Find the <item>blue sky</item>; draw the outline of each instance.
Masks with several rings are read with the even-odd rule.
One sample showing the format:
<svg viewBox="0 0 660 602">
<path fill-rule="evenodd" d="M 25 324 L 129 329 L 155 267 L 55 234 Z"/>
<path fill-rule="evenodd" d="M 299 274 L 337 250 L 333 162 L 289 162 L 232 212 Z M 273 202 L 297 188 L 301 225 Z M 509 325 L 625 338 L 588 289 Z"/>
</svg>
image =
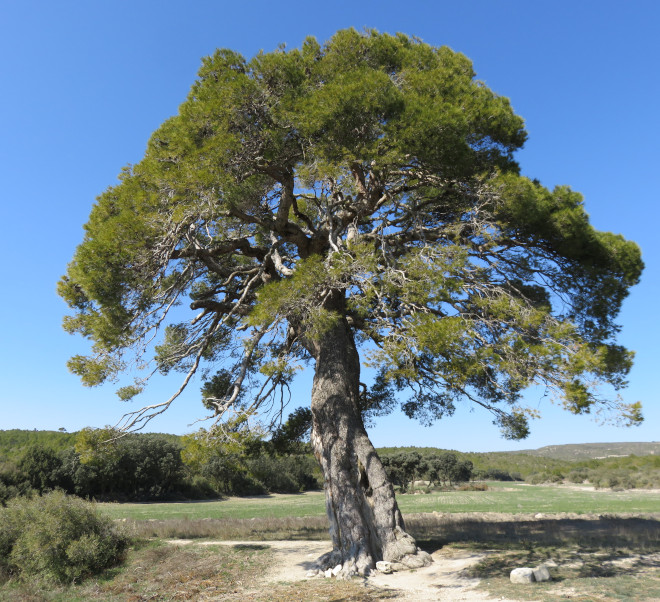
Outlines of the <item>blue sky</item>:
<svg viewBox="0 0 660 602">
<path fill-rule="evenodd" d="M 478 77 L 499 94 L 509 97 L 516 112 L 525 118 L 530 140 L 517 156 L 523 172 L 549 187 L 566 183 L 584 194 L 587 209 L 596 228 L 620 233 L 640 244 L 646 265 L 642 283 L 633 290 L 621 314 L 621 342 L 638 353 L 624 400 L 644 402 L 646 423 L 630 430 L 599 425 L 587 417 L 573 417 L 553 407 L 537 392 L 528 398 L 545 416 L 532 424 L 532 435 L 523 442 L 505 442 L 484 412 L 464 406 L 454 417 L 428 428 L 397 414 L 382 420 L 370 433 L 376 445 L 429 445 L 466 451 L 522 449 L 562 443 L 660 440 L 660 409 L 655 378 L 658 373 L 660 250 L 658 192 L 660 122 L 657 111 L 660 85 L 656 67 L 660 61 L 660 4 L 654 1 L 560 0 L 368 1 L 302 2 L 146 1 L 48 2 L 4 0 L 0 5 L 0 196 L 4 250 L 1 270 L 0 428 L 75 429 L 115 423 L 129 407 L 118 401 L 112 386 L 86 390 L 64 366 L 68 356 L 86 351 L 86 343 L 63 333 L 60 323 L 67 309 L 54 288 L 82 237 L 82 228 L 96 195 L 115 182 L 122 165 L 140 160 L 150 133 L 175 112 L 193 82 L 202 57 L 223 46 L 251 56 L 260 50 L 271 51 L 281 42 L 295 48 L 309 34 L 323 42 L 339 29 L 352 26 L 415 35 L 432 45 L 446 45 L 472 58 Z M 150 425 L 150 430 L 177 433 L 191 432 L 191 422 L 203 415 L 197 382 L 168 413 Z M 311 375 L 305 373 L 295 391 L 291 408 L 308 403 Z M 175 383 L 159 383 L 144 401 L 159 401 Z"/>
</svg>

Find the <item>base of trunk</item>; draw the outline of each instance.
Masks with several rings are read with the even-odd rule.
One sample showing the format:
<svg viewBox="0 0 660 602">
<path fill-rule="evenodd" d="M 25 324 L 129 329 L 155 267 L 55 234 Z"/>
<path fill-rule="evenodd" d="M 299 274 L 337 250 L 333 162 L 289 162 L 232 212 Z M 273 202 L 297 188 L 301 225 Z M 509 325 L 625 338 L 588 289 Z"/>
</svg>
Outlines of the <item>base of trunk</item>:
<svg viewBox="0 0 660 602">
<path fill-rule="evenodd" d="M 418 548 L 413 538 L 398 527 L 395 532 L 397 539 L 399 554 L 391 555 L 386 559 L 378 560 L 372 557 L 370 553 L 358 544 L 346 553 L 336 549 L 323 555 L 316 560 L 315 564 L 320 576 L 348 579 L 355 576 L 366 576 L 375 571 L 386 573 L 417 569 L 431 564 L 433 560 L 430 554 Z"/>
</svg>

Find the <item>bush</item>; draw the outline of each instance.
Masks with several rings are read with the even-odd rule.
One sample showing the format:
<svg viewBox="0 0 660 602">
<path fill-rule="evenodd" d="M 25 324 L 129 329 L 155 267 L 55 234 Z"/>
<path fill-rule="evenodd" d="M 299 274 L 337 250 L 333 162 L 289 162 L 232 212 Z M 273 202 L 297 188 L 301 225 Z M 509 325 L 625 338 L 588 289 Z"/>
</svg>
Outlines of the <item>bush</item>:
<svg viewBox="0 0 660 602">
<path fill-rule="evenodd" d="M 570 472 L 567 476 L 567 480 L 572 483 L 581 484 L 585 482 L 588 478 L 588 474 L 586 470 L 582 469 L 583 470 L 574 470 Z"/>
<path fill-rule="evenodd" d="M 232 480 L 232 488 L 231 493 L 238 496 L 265 495 L 263 494 L 269 493 L 263 483 L 248 473 L 243 471 L 242 471 L 235 474 Z"/>
<path fill-rule="evenodd" d="M 6 576 L 13 575 L 23 578 L 34 577 L 65 583 L 77 581 L 101 571 L 120 562 L 128 543 L 128 538 L 116 531 L 111 520 L 98 514 L 94 505 L 77 498 L 68 496 L 61 492 L 53 492 L 43 496 L 30 499 L 16 498 L 10 500 L 6 508 L 0 509 L 0 569 Z"/>
<path fill-rule="evenodd" d="M 479 483 L 471 483 L 462 485 L 458 487 L 458 491 L 486 491 L 489 489 L 486 483 L 481 482 Z"/>
<path fill-rule="evenodd" d="M 220 497 L 220 493 L 216 490 L 208 479 L 200 475 L 194 475 L 192 479 L 188 480 L 182 488 L 182 492 L 188 499 L 208 499 Z"/>
<path fill-rule="evenodd" d="M 491 480 L 508 482 L 512 481 L 519 480 L 520 473 L 515 473 L 515 476 L 507 471 L 495 468 L 489 468 L 485 470 L 478 471 L 478 475 L 480 480 Z"/>
</svg>

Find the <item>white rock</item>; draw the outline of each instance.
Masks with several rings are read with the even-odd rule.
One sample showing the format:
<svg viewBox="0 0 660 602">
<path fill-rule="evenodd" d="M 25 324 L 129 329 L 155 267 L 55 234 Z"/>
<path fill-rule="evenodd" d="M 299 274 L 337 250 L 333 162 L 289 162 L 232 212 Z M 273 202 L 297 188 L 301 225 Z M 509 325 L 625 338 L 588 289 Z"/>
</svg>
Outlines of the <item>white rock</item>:
<svg viewBox="0 0 660 602">
<path fill-rule="evenodd" d="M 331 571 L 332 575 L 336 577 L 341 571 L 342 569 L 342 565 L 340 564 L 336 565 Z"/>
<path fill-rule="evenodd" d="M 551 578 L 548 568 L 544 565 L 541 565 L 533 570 L 534 580 L 539 582 L 544 581 L 549 581 Z"/>
<path fill-rule="evenodd" d="M 333 576 L 332 571 L 332 569 L 327 569 L 324 574 L 326 578 L 331 578 Z"/>
<path fill-rule="evenodd" d="M 535 516 L 536 519 L 540 519 L 544 518 L 544 514 L 542 513 L 537 513 Z"/>
<path fill-rule="evenodd" d="M 533 569 L 529 568 L 516 568 L 511 571 L 510 576 L 510 581 L 513 583 L 523 584 L 530 583 L 534 582 L 534 573 Z"/>
<path fill-rule="evenodd" d="M 306 578 L 314 578 L 318 576 L 320 571 L 318 569 L 315 569 L 311 570 L 306 573 Z"/>
<path fill-rule="evenodd" d="M 393 572 L 392 566 L 390 562 L 386 561 L 377 561 L 376 564 L 376 569 L 380 572 L 385 574 L 389 574 Z"/>
</svg>

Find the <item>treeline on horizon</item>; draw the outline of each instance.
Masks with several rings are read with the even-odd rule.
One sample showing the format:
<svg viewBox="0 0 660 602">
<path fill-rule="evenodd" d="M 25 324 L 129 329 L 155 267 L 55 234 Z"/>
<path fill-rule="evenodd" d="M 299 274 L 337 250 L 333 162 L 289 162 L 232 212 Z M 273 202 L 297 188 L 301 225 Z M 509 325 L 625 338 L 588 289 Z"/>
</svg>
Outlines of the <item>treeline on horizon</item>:
<svg viewBox="0 0 660 602">
<path fill-rule="evenodd" d="M 653 454 L 570 460 L 521 453 L 497 452 L 455 452 L 461 461 L 470 461 L 473 465 L 473 480 L 523 481 L 533 484 L 553 483 L 586 484 L 599 488 L 626 489 L 642 488 L 651 489 L 660 488 L 660 455 Z M 434 455 L 439 451 L 435 448 L 397 447 L 378 449 L 380 456 L 416 451 L 423 458 Z"/>
<path fill-rule="evenodd" d="M 311 451 L 304 425 L 309 423 L 304 412 L 298 412 L 276 431 L 269 441 L 257 436 L 226 436 L 222 439 L 211 437 L 203 430 L 184 436 L 145 433 L 126 435 L 107 442 L 120 434 L 108 429 L 84 429 L 77 433 L 26 431 L 0 431 L 0 504 L 16 496 L 27 496 L 57 489 L 81 497 L 107 501 L 141 501 L 212 498 L 224 495 L 253 495 L 271 493 L 293 493 L 322 488 L 320 468 Z M 390 479 L 401 492 L 414 491 L 420 480 L 426 479 L 426 487 L 449 487 L 472 480 L 472 462 L 458 458 L 456 453 L 439 451 L 435 454 L 422 456 L 414 451 L 390 454 L 383 458 Z"/>
<path fill-rule="evenodd" d="M 212 440 L 203 429 L 188 436 L 149 433 L 129 434 L 108 442 L 119 434 L 109 429 L 84 429 L 74 434 L 50 431 L 0 431 L 0 505 L 11 498 L 58 489 L 77 496 L 102 501 L 156 501 L 216 498 L 225 495 L 253 495 L 271 493 L 295 493 L 320 488 L 320 470 L 307 445 L 290 437 L 275 437 L 268 441 L 257 438 L 228 438 Z"/>
<path fill-rule="evenodd" d="M 291 423 L 285 423 L 270 440 L 254 437 L 218 440 L 208 437 L 204 430 L 185 436 L 148 433 L 127 435 L 110 444 L 104 442 L 114 434 L 108 429 L 87 429 L 77 432 L 10 430 L 0 432 L 0 505 L 12 497 L 59 489 L 78 496 L 100 500 L 137 501 L 208 499 L 226 495 L 253 495 L 271 493 L 293 493 L 322 488 L 321 472 L 302 431 L 296 429 L 295 417 Z M 660 455 L 618 457 L 573 461 L 515 453 L 466 453 L 434 448 L 396 447 L 378 449 L 391 481 L 402 493 L 452 486 L 469 481 L 526 481 L 530 483 L 586 483 L 597 487 L 621 489 L 660 487 Z"/>
</svg>

